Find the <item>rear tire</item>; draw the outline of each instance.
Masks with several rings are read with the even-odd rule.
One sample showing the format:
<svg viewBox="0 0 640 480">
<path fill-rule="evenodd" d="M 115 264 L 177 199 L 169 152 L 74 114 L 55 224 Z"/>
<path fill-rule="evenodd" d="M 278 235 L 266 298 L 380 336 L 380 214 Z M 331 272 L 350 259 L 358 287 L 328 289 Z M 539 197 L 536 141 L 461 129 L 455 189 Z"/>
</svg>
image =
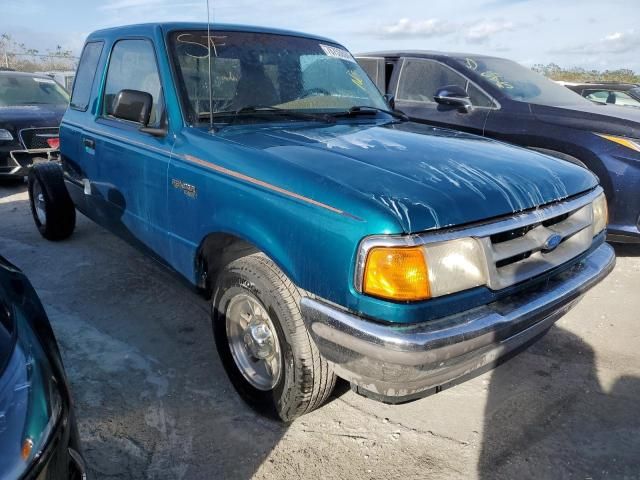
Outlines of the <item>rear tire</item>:
<svg viewBox="0 0 640 480">
<path fill-rule="evenodd" d="M 66 189 L 62 172 L 60 165 L 56 163 L 44 163 L 33 166 L 29 173 L 28 187 L 31 210 L 36 226 L 43 237 L 52 241 L 58 241 L 68 238 L 74 231 L 76 219 L 75 207 Z"/>
<path fill-rule="evenodd" d="M 300 294 L 297 288 L 274 263 L 263 254 L 257 253 L 235 260 L 225 267 L 217 278 L 212 297 L 212 322 L 217 349 L 229 379 L 243 399 L 258 412 L 288 422 L 321 406 L 330 395 L 335 385 L 336 377 L 328 363 L 321 357 L 305 326 L 299 306 Z M 258 321 L 258 333 L 272 342 L 277 342 L 277 348 L 255 354 L 255 346 L 250 327 L 256 324 L 255 318 L 263 318 L 265 327 Z M 277 372 L 271 377 L 257 374 L 261 356 L 275 365 L 276 355 L 280 366 L 262 371 Z M 237 314 L 239 302 L 244 302 L 254 314 L 239 315 L 247 324 L 244 330 L 238 330 Z M 243 355 L 243 343 L 246 348 L 247 355 Z"/>
</svg>

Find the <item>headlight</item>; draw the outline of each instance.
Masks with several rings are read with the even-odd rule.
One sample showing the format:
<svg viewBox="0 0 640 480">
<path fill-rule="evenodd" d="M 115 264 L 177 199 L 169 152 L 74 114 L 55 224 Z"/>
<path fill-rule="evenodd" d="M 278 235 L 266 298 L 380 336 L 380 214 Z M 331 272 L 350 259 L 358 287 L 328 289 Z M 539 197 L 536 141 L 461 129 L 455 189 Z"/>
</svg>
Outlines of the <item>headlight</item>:
<svg viewBox="0 0 640 480">
<path fill-rule="evenodd" d="M 5 129 L 0 129 L 0 141 L 12 141 L 14 138 L 10 131 L 9 131 Z"/>
<path fill-rule="evenodd" d="M 377 297 L 399 301 L 419 301 L 452 293 L 487 284 L 486 263 L 481 245 L 474 238 L 462 238 L 454 240 L 413 247 L 375 247 L 369 250 L 364 264 L 362 284 L 362 292 Z"/>
<path fill-rule="evenodd" d="M 594 200 L 592 205 L 593 213 L 593 230 L 594 236 L 598 234 L 603 231 L 606 227 L 608 223 L 608 213 L 607 200 L 605 194 L 603 193 Z"/>
<path fill-rule="evenodd" d="M 640 153 L 640 141 L 638 140 L 625 137 L 616 136 L 612 135 L 595 133 L 600 137 L 616 143 L 623 146 L 633 150 Z"/>
<path fill-rule="evenodd" d="M 429 267 L 429 278 L 432 297 L 436 297 L 487 284 L 486 262 L 482 247 L 476 239 L 470 238 L 463 238 L 455 240 L 425 245 L 424 249 Z"/>
<path fill-rule="evenodd" d="M 62 410 L 62 400 L 50 364 L 35 334 L 31 329 L 27 321 L 17 316 L 17 342 L 14 347 L 13 352 L 4 370 L 0 376 L 0 443 L 2 450 L 0 457 L 0 478 L 19 478 L 42 453 Z"/>
</svg>

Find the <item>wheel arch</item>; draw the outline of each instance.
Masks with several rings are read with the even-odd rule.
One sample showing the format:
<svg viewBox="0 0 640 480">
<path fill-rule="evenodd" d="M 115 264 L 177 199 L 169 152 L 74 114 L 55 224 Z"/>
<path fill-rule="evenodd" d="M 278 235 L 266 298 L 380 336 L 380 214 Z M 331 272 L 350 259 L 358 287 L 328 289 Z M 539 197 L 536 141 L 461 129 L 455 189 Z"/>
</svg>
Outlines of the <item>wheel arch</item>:
<svg viewBox="0 0 640 480">
<path fill-rule="evenodd" d="M 211 294 L 213 283 L 223 267 L 235 260 L 256 253 L 262 253 L 270 259 L 295 283 L 292 270 L 290 258 L 280 246 L 266 237 L 261 241 L 246 235 L 242 235 L 237 232 L 219 231 L 212 231 L 204 236 L 197 247 L 195 258 L 195 269 L 197 286 L 207 297 Z"/>
<path fill-rule="evenodd" d="M 561 149 L 554 149 L 529 145 L 527 148 L 538 152 L 544 154 L 572 163 L 588 170 L 595 174 L 607 194 L 608 197 L 612 197 L 613 188 L 608 171 L 602 159 L 597 152 L 584 146 L 569 144 Z"/>
<path fill-rule="evenodd" d="M 529 146 L 529 149 L 551 156 L 564 160 L 589 170 L 589 168 L 586 164 L 576 157 L 560 151 L 546 148 Z"/>
</svg>

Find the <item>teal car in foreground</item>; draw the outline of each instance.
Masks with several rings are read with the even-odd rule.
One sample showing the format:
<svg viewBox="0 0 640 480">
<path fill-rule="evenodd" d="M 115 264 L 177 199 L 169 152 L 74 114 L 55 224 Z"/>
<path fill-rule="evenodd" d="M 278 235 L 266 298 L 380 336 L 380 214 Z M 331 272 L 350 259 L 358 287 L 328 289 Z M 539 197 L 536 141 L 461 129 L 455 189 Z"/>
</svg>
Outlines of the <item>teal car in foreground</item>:
<svg viewBox="0 0 640 480">
<path fill-rule="evenodd" d="M 61 241 L 75 229 L 75 209 L 153 255 L 211 297 L 213 331 L 220 357 L 233 384 L 249 405 L 287 421 L 316 408 L 328 398 L 338 375 L 348 380 L 357 392 L 387 402 L 402 402 L 432 393 L 490 366 L 539 337 L 590 288 L 614 268 L 614 252 L 604 241 L 607 221 L 606 200 L 594 176 L 586 170 L 545 156 L 472 135 L 410 123 L 385 100 L 345 48 L 331 40 L 292 32 L 233 25 L 215 25 L 209 36 L 206 24 L 167 23 L 130 26 L 99 31 L 89 36 L 81 57 L 70 104 L 61 124 L 61 164 L 39 165 L 30 176 L 29 189 L 35 223 L 45 238 Z"/>
</svg>

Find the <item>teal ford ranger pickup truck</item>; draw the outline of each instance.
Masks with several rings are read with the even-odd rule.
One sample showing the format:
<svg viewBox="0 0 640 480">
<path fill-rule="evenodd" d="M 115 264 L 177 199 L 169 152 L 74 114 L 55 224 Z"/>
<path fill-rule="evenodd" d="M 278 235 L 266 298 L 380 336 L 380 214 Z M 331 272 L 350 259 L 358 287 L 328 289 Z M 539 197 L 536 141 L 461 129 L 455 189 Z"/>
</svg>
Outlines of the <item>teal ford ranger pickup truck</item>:
<svg viewBox="0 0 640 480">
<path fill-rule="evenodd" d="M 141 248 L 183 276 L 211 298 L 213 331 L 218 351 L 231 382 L 249 405 L 288 421 L 321 405 L 331 393 L 337 376 L 347 379 L 358 394 L 396 404 L 433 393 L 493 366 L 541 336 L 590 288 L 610 272 L 616 259 L 606 242 L 607 202 L 594 176 L 585 169 L 540 154 L 472 135 L 411 123 L 390 105 L 344 47 L 332 40 L 300 33 L 234 25 L 214 25 L 208 34 L 207 24 L 165 23 L 130 26 L 99 31 L 89 35 L 81 57 L 70 104 L 60 127 L 61 162 L 38 165 L 30 175 L 29 190 L 35 225 L 46 239 L 61 240 L 74 230 L 76 210 Z"/>
</svg>

